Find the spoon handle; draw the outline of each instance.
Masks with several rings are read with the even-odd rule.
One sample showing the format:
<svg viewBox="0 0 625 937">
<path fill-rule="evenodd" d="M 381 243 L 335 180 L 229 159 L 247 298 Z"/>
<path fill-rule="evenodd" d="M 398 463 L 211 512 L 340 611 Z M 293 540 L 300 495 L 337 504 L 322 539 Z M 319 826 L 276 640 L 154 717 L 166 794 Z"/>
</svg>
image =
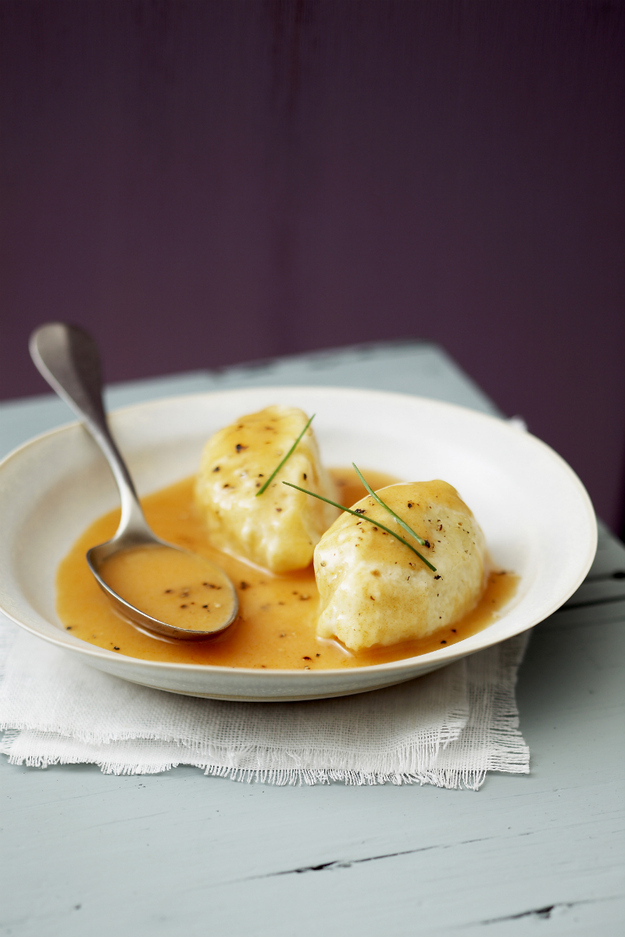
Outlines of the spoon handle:
<svg viewBox="0 0 625 937">
<path fill-rule="evenodd" d="M 123 532 L 150 533 L 141 508 L 132 479 L 108 428 L 102 400 L 102 388 L 100 358 L 96 343 L 88 333 L 76 326 L 64 323 L 49 323 L 40 327 L 31 334 L 29 346 L 31 357 L 41 374 L 60 397 L 74 410 L 105 456 L 112 471 L 120 493 L 122 510 L 120 523 L 116 536 Z"/>
</svg>

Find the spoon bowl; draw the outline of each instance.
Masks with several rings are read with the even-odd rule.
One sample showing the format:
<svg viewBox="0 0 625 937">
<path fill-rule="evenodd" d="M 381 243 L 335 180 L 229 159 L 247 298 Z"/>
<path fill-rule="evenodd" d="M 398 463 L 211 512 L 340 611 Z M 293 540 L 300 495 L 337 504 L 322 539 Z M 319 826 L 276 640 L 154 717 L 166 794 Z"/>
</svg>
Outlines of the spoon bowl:
<svg viewBox="0 0 625 937">
<path fill-rule="evenodd" d="M 86 331 L 65 323 L 49 323 L 39 328 L 30 337 L 30 354 L 37 368 L 57 394 L 72 408 L 101 449 L 113 473 L 121 497 L 121 517 L 118 529 L 111 540 L 93 547 L 87 552 L 87 562 L 98 583 L 120 615 L 142 630 L 168 638 L 187 640 L 206 639 L 222 632 L 234 621 L 238 612 L 238 596 L 231 581 L 222 569 L 206 559 L 159 539 L 147 524 L 129 472 L 109 431 L 103 406 L 100 360 L 95 341 Z M 167 621 L 161 618 L 163 608 L 167 614 Z"/>
</svg>

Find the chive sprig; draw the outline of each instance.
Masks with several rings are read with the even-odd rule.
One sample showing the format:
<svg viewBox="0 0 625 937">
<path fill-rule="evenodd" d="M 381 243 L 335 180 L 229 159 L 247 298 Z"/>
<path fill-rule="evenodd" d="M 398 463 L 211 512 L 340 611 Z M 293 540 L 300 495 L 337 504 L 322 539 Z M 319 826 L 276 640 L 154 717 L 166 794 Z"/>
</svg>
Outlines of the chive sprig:
<svg viewBox="0 0 625 937">
<path fill-rule="evenodd" d="M 366 515 L 345 507 L 332 500 L 320 495 L 302 488 L 289 482 L 283 481 L 283 484 L 332 505 L 340 510 L 350 514 L 362 520 L 365 520 L 384 530 L 411 550 L 431 571 L 436 572 L 436 567 L 434 566 L 406 540 L 394 531 L 378 521 L 371 518 Z M 414 535 L 414 532 L 410 531 Z"/>
<path fill-rule="evenodd" d="M 315 415 L 314 413 L 309 419 L 301 432 L 286 454 L 265 482 L 262 486 L 256 493 L 256 497 L 260 496 L 266 490 L 277 474 L 292 454 L 308 429 Z"/>
<path fill-rule="evenodd" d="M 400 517 L 395 513 L 391 507 L 387 505 L 369 485 L 355 464 L 354 462 L 352 465 L 361 482 L 369 493 L 379 505 L 383 507 L 396 521 L 404 531 L 416 539 L 421 546 L 426 546 L 426 541 L 419 535 Z"/>
</svg>

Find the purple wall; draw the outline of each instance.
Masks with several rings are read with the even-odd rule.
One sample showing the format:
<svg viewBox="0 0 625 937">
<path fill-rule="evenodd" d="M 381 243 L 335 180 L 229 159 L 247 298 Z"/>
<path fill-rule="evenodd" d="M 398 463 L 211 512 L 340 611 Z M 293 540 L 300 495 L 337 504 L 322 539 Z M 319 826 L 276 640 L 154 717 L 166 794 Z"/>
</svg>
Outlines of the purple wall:
<svg viewBox="0 0 625 937">
<path fill-rule="evenodd" d="M 27 334 L 47 319 L 70 319 L 92 329 L 103 345 L 109 381 L 221 365 L 278 354 L 388 338 L 427 338 L 440 342 L 506 412 L 523 414 L 534 432 L 559 450 L 586 482 L 600 514 L 617 530 L 621 519 L 625 454 L 625 141 L 624 4 L 617 2 L 531 0 L 98 0 L 0 0 L 2 297 L 1 398 L 37 393 L 46 389 L 26 356 Z"/>
</svg>

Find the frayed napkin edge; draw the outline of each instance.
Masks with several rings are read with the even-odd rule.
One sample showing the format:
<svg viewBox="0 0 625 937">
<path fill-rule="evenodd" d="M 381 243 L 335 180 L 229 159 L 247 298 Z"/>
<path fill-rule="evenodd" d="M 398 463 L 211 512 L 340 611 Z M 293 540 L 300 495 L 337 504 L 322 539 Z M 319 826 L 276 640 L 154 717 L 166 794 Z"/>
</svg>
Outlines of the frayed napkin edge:
<svg viewBox="0 0 625 937">
<path fill-rule="evenodd" d="M 100 768 L 102 773 L 118 776 L 143 776 L 163 773 L 183 765 L 199 769 L 207 776 L 217 777 L 241 783 L 258 783 L 279 786 L 310 786 L 337 783 L 342 783 L 348 786 L 418 785 L 422 786 L 426 784 L 446 789 L 478 791 L 493 768 L 430 770 L 414 772 L 371 772 L 340 769 L 315 768 L 265 769 L 249 769 L 240 767 L 198 763 L 193 765 L 183 761 L 166 761 L 148 766 L 144 765 L 132 766 L 125 762 L 109 761 L 98 758 L 47 756 L 14 756 L 2 747 L 0 751 L 8 755 L 9 763 L 31 768 L 44 769 L 55 765 L 92 764 Z M 513 773 L 527 773 L 527 769 L 518 769 Z"/>
</svg>

